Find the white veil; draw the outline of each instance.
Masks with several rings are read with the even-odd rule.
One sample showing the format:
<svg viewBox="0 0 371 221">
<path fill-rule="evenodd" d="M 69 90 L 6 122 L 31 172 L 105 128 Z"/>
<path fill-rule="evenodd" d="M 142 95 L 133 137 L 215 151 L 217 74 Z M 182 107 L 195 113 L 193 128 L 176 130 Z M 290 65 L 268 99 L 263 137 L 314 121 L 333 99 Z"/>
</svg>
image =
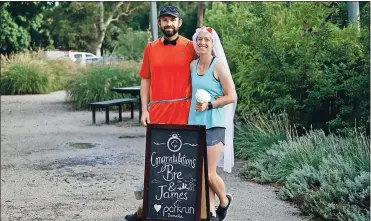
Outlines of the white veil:
<svg viewBox="0 0 371 221">
<path fill-rule="evenodd" d="M 234 132 L 234 116 L 236 108 L 237 102 L 237 98 L 235 102 L 224 106 L 225 117 L 226 121 L 225 141 L 225 145 L 220 157 L 218 164 L 218 167 L 222 167 L 225 172 L 231 173 L 232 169 L 234 166 L 234 148 L 233 144 Z M 198 28 L 192 38 L 194 47 L 197 54 L 198 54 L 196 45 L 197 41 L 197 37 L 201 31 L 210 32 L 212 36 L 214 44 L 213 50 L 216 56 L 222 61 L 226 68 L 229 74 L 231 75 L 230 69 L 219 37 L 214 29 L 205 27 L 201 27 L 203 28 Z M 237 97 L 237 93 L 235 96 Z"/>
</svg>

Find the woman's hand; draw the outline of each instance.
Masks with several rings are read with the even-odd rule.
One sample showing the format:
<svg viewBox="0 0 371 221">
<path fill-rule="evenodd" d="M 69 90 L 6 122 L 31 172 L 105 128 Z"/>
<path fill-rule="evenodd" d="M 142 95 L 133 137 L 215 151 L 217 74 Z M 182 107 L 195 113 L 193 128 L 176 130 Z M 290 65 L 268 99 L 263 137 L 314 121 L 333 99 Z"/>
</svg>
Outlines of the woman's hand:
<svg viewBox="0 0 371 221">
<path fill-rule="evenodd" d="M 207 109 L 208 107 L 208 103 L 202 103 L 196 102 L 196 110 L 197 112 L 201 112 Z"/>
</svg>

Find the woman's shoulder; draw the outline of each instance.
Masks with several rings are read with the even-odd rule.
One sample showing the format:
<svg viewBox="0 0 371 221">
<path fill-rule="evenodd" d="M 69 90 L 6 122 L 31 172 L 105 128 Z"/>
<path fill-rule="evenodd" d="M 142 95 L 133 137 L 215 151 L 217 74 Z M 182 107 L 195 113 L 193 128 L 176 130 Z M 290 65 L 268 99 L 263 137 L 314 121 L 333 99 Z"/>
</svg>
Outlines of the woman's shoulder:
<svg viewBox="0 0 371 221">
<path fill-rule="evenodd" d="M 192 60 L 190 64 L 190 67 L 193 68 L 194 64 L 197 62 L 198 58 L 193 60 Z"/>
<path fill-rule="evenodd" d="M 224 64 L 221 58 L 220 60 L 218 57 L 215 57 L 215 69 L 219 70 L 224 69 Z"/>
</svg>

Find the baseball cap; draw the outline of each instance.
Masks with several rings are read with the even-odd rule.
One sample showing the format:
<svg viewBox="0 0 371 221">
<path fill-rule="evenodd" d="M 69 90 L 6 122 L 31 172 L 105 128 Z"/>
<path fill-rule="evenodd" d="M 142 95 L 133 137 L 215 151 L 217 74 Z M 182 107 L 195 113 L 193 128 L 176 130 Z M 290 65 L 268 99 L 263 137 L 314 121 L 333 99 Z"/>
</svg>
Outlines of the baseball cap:
<svg viewBox="0 0 371 221">
<path fill-rule="evenodd" d="M 160 10 L 159 17 L 163 15 L 170 15 L 176 17 L 176 18 L 180 18 L 180 14 L 178 8 L 174 6 L 160 6 Z"/>
</svg>

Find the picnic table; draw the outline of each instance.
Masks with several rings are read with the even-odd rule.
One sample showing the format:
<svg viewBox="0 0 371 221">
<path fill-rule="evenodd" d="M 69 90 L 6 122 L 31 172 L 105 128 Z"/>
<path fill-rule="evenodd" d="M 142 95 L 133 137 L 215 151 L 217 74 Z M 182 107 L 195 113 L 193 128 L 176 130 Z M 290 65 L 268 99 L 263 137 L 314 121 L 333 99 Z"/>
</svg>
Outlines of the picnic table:
<svg viewBox="0 0 371 221">
<path fill-rule="evenodd" d="M 132 86 L 128 87 L 112 88 L 111 91 L 112 91 L 123 94 L 130 94 L 138 97 L 138 99 L 139 105 L 138 103 L 139 111 L 139 122 L 140 122 L 142 114 L 141 100 L 140 93 L 140 86 Z"/>
</svg>

